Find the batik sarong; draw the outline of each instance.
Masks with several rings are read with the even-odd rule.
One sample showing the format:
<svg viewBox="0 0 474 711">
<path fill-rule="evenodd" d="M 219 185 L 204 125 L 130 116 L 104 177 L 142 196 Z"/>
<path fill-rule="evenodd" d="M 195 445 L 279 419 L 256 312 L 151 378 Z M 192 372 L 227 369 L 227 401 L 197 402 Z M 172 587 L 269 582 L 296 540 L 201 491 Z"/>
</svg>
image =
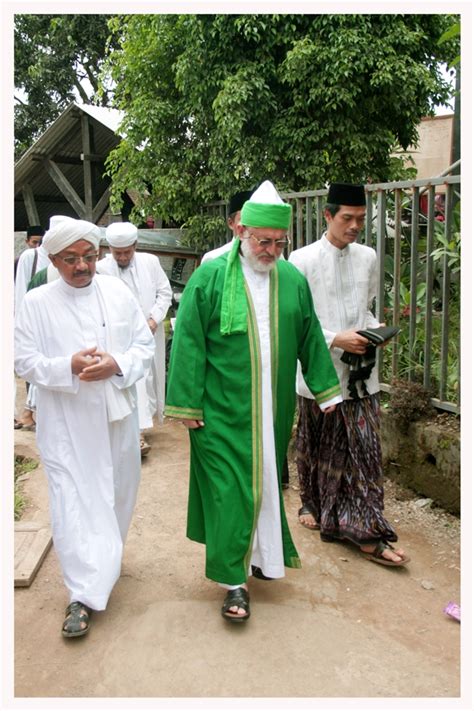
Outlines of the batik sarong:
<svg viewBox="0 0 474 711">
<path fill-rule="evenodd" d="M 336 406 L 335 412 L 324 415 L 314 400 L 298 397 L 299 414 L 296 440 L 297 462 L 301 501 L 312 510 L 323 538 L 347 539 L 358 545 L 374 543 L 381 539 L 388 541 L 397 541 L 397 535 L 383 516 L 384 502 L 383 477 L 381 460 L 379 395 L 375 394 L 358 400 L 345 400 Z"/>
</svg>

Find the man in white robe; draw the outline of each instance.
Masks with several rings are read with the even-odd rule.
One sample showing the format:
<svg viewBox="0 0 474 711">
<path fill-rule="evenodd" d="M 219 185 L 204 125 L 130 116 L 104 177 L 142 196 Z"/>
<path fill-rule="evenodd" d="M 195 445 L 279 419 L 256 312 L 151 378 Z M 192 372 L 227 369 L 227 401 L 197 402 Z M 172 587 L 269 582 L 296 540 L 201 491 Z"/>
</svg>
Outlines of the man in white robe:
<svg viewBox="0 0 474 711">
<path fill-rule="evenodd" d="M 41 244 L 45 231 L 41 225 L 32 225 L 27 228 L 27 232 L 25 240 L 26 245 L 26 249 L 31 248 L 37 248 Z M 16 278 L 17 267 L 22 252 L 19 256 L 15 258 L 14 265 L 14 276 L 15 280 Z"/>
<path fill-rule="evenodd" d="M 15 318 L 15 367 L 20 376 L 37 386 L 37 443 L 48 482 L 53 539 L 70 599 L 62 629 L 64 637 L 80 636 L 88 632 L 90 610 L 105 610 L 112 589 L 120 574 L 122 553 L 136 498 L 140 475 L 139 433 L 135 383 L 142 377 L 153 356 L 154 340 L 136 299 L 120 281 L 107 276 L 95 276 L 95 263 L 101 230 L 87 221 L 62 218 L 46 234 L 42 245 L 62 277 L 26 294 Z"/>
<path fill-rule="evenodd" d="M 325 215 L 327 230 L 318 241 L 291 252 L 289 259 L 306 277 L 310 286 L 316 311 L 341 385 L 343 399 L 329 419 L 322 416 L 299 368 L 297 380 L 299 415 L 296 440 L 298 472 L 302 505 L 299 511 L 299 522 L 307 528 L 320 530 L 322 540 L 328 542 L 335 539 L 352 541 L 372 562 L 394 566 L 404 565 L 409 559 L 402 549 L 394 549 L 388 541 L 397 541 L 397 535 L 383 514 L 383 476 L 381 461 L 379 408 L 379 385 L 377 368 L 366 369 L 365 381 L 359 381 L 352 387 L 353 376 L 357 374 L 341 358 L 344 352 L 363 357 L 370 342 L 358 331 L 381 326 L 371 311 L 378 284 L 377 256 L 373 248 L 356 243 L 365 221 L 366 205 L 364 186 L 333 182 L 329 189 Z"/>
<path fill-rule="evenodd" d="M 237 225 L 240 224 L 241 209 L 246 200 L 250 199 L 252 192 L 247 190 L 245 191 L 239 191 L 230 198 L 228 205 L 228 210 L 227 225 L 232 232 L 233 238 L 237 236 Z M 201 259 L 201 264 L 216 258 L 231 250 L 233 239 L 223 245 L 204 254 Z"/>
<path fill-rule="evenodd" d="M 106 230 L 106 238 L 110 246 L 111 253 L 97 263 L 97 273 L 108 274 L 119 278 L 126 283 L 140 304 L 143 312 L 155 341 L 155 354 L 151 364 L 144 376 L 137 384 L 141 455 L 145 456 L 150 451 L 150 444 L 145 440 L 144 431 L 153 427 L 153 418 L 156 414 L 158 422 L 162 424 L 165 395 L 165 359 L 166 351 L 165 334 L 163 321 L 171 304 L 172 294 L 171 286 L 157 256 L 147 253 L 136 253 L 138 231 L 134 224 L 117 222 L 108 226 Z"/>
<path fill-rule="evenodd" d="M 48 266 L 50 262 L 48 255 L 41 242 L 34 247 L 32 245 L 21 253 L 16 264 L 14 291 L 14 295 L 15 311 L 19 310 L 24 297 L 27 292 L 29 282 L 39 271 Z M 35 431 L 35 426 L 36 407 L 36 397 L 35 388 L 29 383 L 27 383 L 27 396 L 23 411 L 17 420 L 19 424 L 23 429 Z M 41 227 L 42 234 L 41 237 L 45 234 Z"/>
</svg>

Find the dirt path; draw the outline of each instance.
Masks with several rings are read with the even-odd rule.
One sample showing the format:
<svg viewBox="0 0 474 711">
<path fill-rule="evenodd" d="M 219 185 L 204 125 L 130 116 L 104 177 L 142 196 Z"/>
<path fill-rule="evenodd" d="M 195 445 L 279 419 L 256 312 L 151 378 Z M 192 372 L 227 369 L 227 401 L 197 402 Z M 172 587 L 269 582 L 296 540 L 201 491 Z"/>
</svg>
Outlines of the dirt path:
<svg viewBox="0 0 474 711">
<path fill-rule="evenodd" d="M 290 489 L 284 493 L 292 532 L 303 563 L 302 570 L 289 570 L 284 580 L 272 582 L 250 580 L 252 616 L 246 626 L 230 626 L 219 614 L 223 592 L 204 577 L 204 548 L 185 538 L 188 456 L 188 438 L 183 426 L 169 421 L 151 433 L 152 451 L 144 462 L 139 499 L 126 548 L 122 575 L 114 590 L 106 612 L 94 614 L 88 637 L 65 641 L 59 632 L 67 599 L 53 548 L 48 554 L 31 588 L 15 589 L 15 697 L 457 697 L 460 692 L 460 625 L 442 613 L 447 601 L 459 601 L 459 521 L 449 515 L 419 507 L 396 486 L 387 483 L 387 514 L 399 532 L 400 542 L 413 557 L 408 570 L 385 568 L 362 559 L 357 550 L 338 544 L 321 543 L 319 535 L 300 526 L 295 518 L 299 502 L 293 471 Z M 23 488 L 30 501 L 24 518 L 41 520 L 47 517 L 46 484 L 41 468 L 31 473 Z M 35 454 L 35 434 L 17 430 L 15 440 L 23 453 Z"/>
</svg>

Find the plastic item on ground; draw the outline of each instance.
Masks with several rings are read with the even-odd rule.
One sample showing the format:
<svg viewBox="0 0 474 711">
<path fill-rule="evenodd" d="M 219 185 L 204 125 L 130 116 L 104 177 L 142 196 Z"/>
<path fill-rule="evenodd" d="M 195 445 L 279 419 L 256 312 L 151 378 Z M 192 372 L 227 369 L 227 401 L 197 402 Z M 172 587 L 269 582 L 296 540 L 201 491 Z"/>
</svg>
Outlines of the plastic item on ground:
<svg viewBox="0 0 474 711">
<path fill-rule="evenodd" d="M 450 601 L 446 606 L 444 609 L 445 614 L 446 614 L 459 622 L 461 621 L 461 614 L 460 607 L 459 605 L 455 603 Z"/>
</svg>

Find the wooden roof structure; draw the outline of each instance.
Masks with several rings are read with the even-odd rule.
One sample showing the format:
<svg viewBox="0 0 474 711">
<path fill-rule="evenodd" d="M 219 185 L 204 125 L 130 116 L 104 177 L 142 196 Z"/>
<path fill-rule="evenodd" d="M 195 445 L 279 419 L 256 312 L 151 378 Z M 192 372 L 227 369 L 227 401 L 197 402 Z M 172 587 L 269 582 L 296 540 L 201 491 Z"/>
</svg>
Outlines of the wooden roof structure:
<svg viewBox="0 0 474 711">
<path fill-rule="evenodd" d="M 15 164 L 15 231 L 24 231 L 29 225 L 40 224 L 47 229 L 51 215 L 60 214 L 88 220 L 97 224 L 109 205 L 111 179 L 104 174 L 105 170 L 104 164 L 109 152 L 120 143 L 120 136 L 117 132 L 122 116 L 118 110 L 72 103 L 64 111 Z"/>
</svg>

